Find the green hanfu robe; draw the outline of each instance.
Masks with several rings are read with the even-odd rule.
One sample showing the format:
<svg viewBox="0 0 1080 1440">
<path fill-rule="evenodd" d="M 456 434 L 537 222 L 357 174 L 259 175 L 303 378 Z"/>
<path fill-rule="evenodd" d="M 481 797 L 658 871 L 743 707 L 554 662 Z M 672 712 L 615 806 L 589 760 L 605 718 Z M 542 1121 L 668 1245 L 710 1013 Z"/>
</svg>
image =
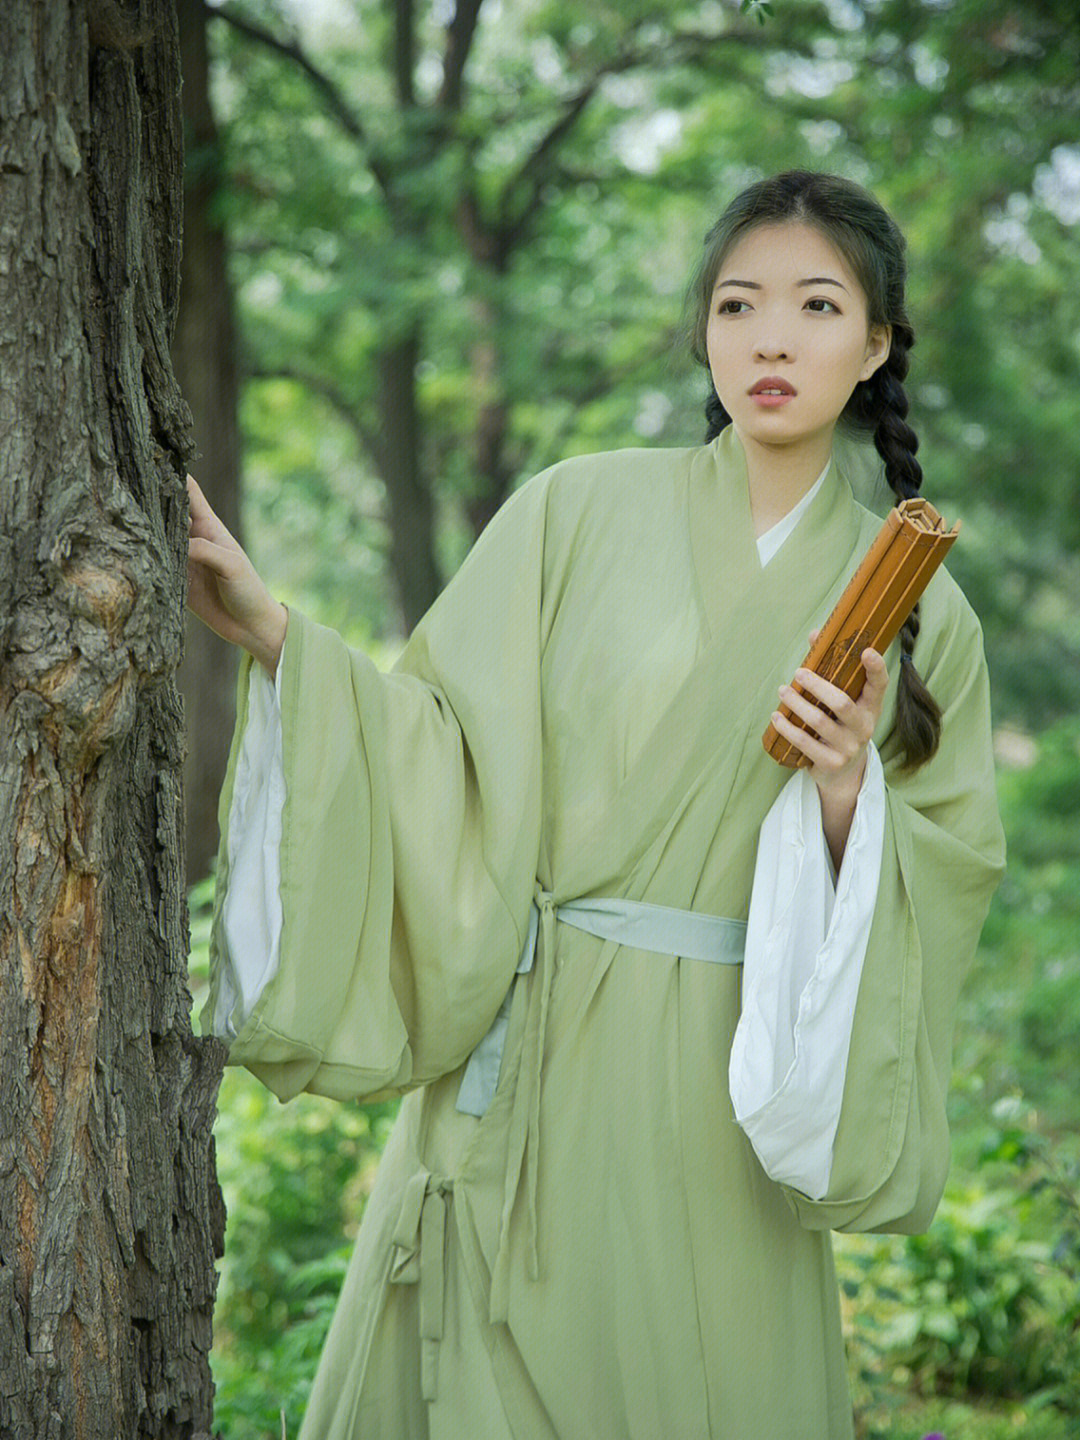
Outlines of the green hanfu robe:
<svg viewBox="0 0 1080 1440">
<path fill-rule="evenodd" d="M 931 1219 L 949 1167 L 945 1104 L 957 994 L 1004 860 L 992 765 L 986 673 L 978 623 L 953 581 L 940 571 L 924 596 L 917 661 L 945 715 L 938 755 L 912 775 L 901 769 L 890 737 L 898 659 L 877 740 L 886 771 L 887 809 L 881 877 L 854 1020 L 828 1192 L 817 1200 L 769 1180 L 733 1114 L 726 1071 L 740 1006 L 740 969 L 621 947 L 555 921 L 553 906 L 580 897 L 616 897 L 745 920 L 761 822 L 788 778 L 759 743 L 777 695 L 881 524 L 856 502 L 834 466 L 797 528 L 765 570 L 757 558 L 742 449 L 731 428 L 704 449 L 623 452 L 564 462 L 528 483 L 499 512 L 388 675 L 298 612 L 291 615 L 281 683 L 286 798 L 280 854 L 283 922 L 279 968 L 236 1033 L 229 1053 L 285 1099 L 304 1089 L 344 1099 L 408 1092 L 378 1172 L 304 1422 L 302 1440 L 703 1440 L 841 1440 L 853 1430 L 828 1229 L 920 1231 Z M 514 986 L 495 1099 L 480 1119 L 455 1107 L 464 1068 Z M 223 836 L 209 1018 L 218 1011 L 229 837 Z M 531 970 L 515 975 L 535 899 L 540 933 Z M 237 747 L 235 741 L 220 814 L 229 817 Z"/>
</svg>

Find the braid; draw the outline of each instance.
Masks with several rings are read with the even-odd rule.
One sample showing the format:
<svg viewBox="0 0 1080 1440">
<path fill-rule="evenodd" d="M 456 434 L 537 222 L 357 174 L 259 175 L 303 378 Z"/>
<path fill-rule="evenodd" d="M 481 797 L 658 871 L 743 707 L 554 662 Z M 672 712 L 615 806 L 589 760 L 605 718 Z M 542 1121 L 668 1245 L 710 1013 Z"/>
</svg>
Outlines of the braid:
<svg viewBox="0 0 1080 1440">
<path fill-rule="evenodd" d="M 908 352 L 915 337 L 907 324 L 894 325 L 890 356 L 868 381 L 859 383 L 849 409 L 852 420 L 874 424 L 874 443 L 884 462 L 886 479 L 899 501 L 915 497 L 921 489 L 922 471 L 916 457 L 918 437 L 905 419 L 910 405 L 902 382 L 908 371 Z M 898 687 L 895 729 L 903 750 L 905 764 L 913 769 L 930 759 L 938 748 L 941 728 L 942 712 L 917 671 L 912 655 L 920 627 L 918 604 L 900 631 L 901 665 Z"/>
<path fill-rule="evenodd" d="M 710 377 L 709 388 L 709 393 L 706 400 L 705 413 L 707 426 L 704 444 L 709 443 L 719 435 L 730 423 L 730 417 L 719 398 L 714 385 Z"/>
</svg>

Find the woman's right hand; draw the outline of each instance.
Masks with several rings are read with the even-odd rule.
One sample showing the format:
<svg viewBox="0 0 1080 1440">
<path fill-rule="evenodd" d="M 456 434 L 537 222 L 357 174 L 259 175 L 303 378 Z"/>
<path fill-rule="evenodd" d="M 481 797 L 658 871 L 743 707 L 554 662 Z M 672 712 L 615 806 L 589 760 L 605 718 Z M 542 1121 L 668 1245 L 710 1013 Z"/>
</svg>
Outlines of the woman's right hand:
<svg viewBox="0 0 1080 1440">
<path fill-rule="evenodd" d="M 190 506 L 188 577 L 188 604 L 190 609 L 219 636 L 246 649 L 274 677 L 284 642 L 289 612 L 272 597 L 244 551 L 212 509 L 193 477 L 186 477 Z"/>
</svg>

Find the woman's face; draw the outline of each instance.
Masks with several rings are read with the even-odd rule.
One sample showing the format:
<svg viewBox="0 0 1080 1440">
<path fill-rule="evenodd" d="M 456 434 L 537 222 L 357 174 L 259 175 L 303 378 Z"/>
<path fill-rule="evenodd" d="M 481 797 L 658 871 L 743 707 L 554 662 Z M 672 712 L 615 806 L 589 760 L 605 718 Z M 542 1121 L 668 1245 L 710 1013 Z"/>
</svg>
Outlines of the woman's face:
<svg viewBox="0 0 1080 1440">
<path fill-rule="evenodd" d="M 741 437 L 771 448 L 793 446 L 827 457 L 837 419 L 858 382 L 869 377 L 888 356 L 889 327 L 868 325 L 866 295 L 837 248 L 814 227 L 797 222 L 764 225 L 743 236 L 726 255 L 719 269 L 712 296 L 706 339 L 708 361 L 716 391 Z"/>
</svg>

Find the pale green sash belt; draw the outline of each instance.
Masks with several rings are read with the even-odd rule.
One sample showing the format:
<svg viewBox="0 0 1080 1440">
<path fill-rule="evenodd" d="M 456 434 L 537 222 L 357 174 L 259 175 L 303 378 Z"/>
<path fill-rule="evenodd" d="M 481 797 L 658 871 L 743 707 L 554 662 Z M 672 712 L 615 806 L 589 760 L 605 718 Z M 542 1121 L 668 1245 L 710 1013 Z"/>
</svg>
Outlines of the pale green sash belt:
<svg viewBox="0 0 1080 1440">
<path fill-rule="evenodd" d="M 746 925 L 741 921 L 632 900 L 599 898 L 564 901 L 553 908 L 556 920 L 623 947 L 712 963 L 739 964 L 743 959 Z M 491 1027 L 469 1057 L 455 1105 L 458 1110 L 481 1118 L 490 1105 L 498 1082 L 514 984 L 512 983 Z M 534 903 L 530 910 L 528 933 L 516 974 L 526 973 L 533 968 L 540 915 Z"/>
</svg>

